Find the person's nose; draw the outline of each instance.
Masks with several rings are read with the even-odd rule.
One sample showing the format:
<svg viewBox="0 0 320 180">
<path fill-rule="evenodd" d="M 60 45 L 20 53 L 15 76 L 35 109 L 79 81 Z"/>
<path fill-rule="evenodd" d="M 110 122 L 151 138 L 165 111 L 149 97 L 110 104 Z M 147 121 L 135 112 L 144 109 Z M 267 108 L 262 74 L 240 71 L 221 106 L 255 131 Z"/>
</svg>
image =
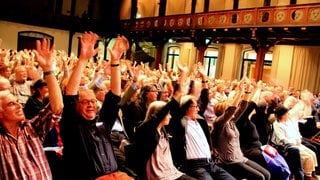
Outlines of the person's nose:
<svg viewBox="0 0 320 180">
<path fill-rule="evenodd" d="M 14 105 L 18 108 L 23 108 L 23 106 L 18 102 L 14 102 Z"/>
</svg>

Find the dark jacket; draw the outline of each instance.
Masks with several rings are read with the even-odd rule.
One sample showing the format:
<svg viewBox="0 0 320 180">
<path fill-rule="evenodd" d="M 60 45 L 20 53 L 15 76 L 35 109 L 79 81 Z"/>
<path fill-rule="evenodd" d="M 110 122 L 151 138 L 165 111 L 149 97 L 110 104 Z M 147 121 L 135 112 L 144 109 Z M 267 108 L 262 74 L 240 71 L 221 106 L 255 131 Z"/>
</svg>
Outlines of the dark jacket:
<svg viewBox="0 0 320 180">
<path fill-rule="evenodd" d="M 142 123 L 145 118 L 145 117 L 147 110 L 147 106 L 145 102 L 140 99 L 138 99 L 138 100 L 129 104 L 122 106 L 123 118 L 124 125 L 126 129 L 126 131 L 129 137 L 131 142 L 134 142 L 135 140 L 135 134 L 134 136 L 135 128 L 141 123 Z"/>
<path fill-rule="evenodd" d="M 26 119 L 31 119 L 35 116 L 40 112 L 40 110 L 44 109 L 47 104 L 49 103 L 49 99 L 47 98 L 45 98 L 43 102 L 40 102 L 35 95 L 29 97 L 23 109 L 26 117 Z"/>
<path fill-rule="evenodd" d="M 112 127 L 118 115 L 120 97 L 113 94 L 110 90 L 105 96 L 105 100 L 100 111 L 100 114 L 95 119 L 90 121 L 86 120 L 76 112 L 76 104 L 78 100 L 78 95 L 72 96 L 64 96 L 64 109 L 62 118 L 60 123 L 61 127 L 61 133 L 64 144 L 63 154 L 64 154 L 63 158 L 67 175 L 67 179 L 84 179 L 86 180 L 95 179 L 100 176 L 114 172 L 118 170 L 117 164 L 111 143 L 110 135 Z"/>
<path fill-rule="evenodd" d="M 201 91 L 200 97 L 198 101 L 199 109 L 199 110 L 198 114 L 203 117 L 204 117 L 204 113 L 210 101 L 209 96 L 209 89 L 205 88 L 204 87 Z"/>
<path fill-rule="evenodd" d="M 251 112 L 255 109 L 256 105 L 254 102 L 250 101 L 247 106 L 245 110 L 236 123 L 236 125 L 240 134 L 240 142 L 241 150 L 244 152 L 251 149 L 256 148 L 260 149 L 260 148 L 262 145 L 260 141 L 259 140 L 259 135 L 255 126 L 254 123 L 249 120 L 249 116 Z"/>
<path fill-rule="evenodd" d="M 138 158 L 137 159 L 137 164 L 140 177 L 144 177 L 143 174 L 145 173 L 146 165 L 147 162 L 150 158 L 152 154 L 155 150 L 159 142 L 160 136 L 160 135 L 157 130 L 157 128 L 160 123 L 164 118 L 170 111 L 179 107 L 179 103 L 174 99 L 173 99 L 165 105 L 161 110 L 151 117 L 151 119 L 142 123 L 141 125 L 137 127 L 136 134 L 136 145 Z M 164 128 L 162 130 L 164 133 L 165 137 L 169 140 L 169 136 L 166 132 Z"/>
<path fill-rule="evenodd" d="M 256 106 L 256 113 L 251 116 L 251 122 L 255 124 L 257 131 L 259 135 L 259 139 L 262 144 L 268 144 L 269 142 L 269 137 L 272 132 L 272 125 L 268 120 L 270 114 L 267 114 L 266 112 L 267 108 L 267 104 L 265 104 L 261 103 Z"/>
<path fill-rule="evenodd" d="M 172 156 L 175 166 L 179 168 L 182 172 L 186 170 L 186 140 L 185 133 L 187 126 L 186 119 L 184 118 L 184 114 L 183 110 L 179 109 L 175 110 L 177 111 L 171 111 L 173 115 L 169 125 L 169 132 L 172 136 L 172 140 L 170 141 L 170 145 Z M 203 130 L 207 140 L 210 148 L 212 148 L 211 144 L 209 127 L 208 126 L 207 122 L 199 115 L 197 120 L 199 123 L 202 129 Z"/>
</svg>

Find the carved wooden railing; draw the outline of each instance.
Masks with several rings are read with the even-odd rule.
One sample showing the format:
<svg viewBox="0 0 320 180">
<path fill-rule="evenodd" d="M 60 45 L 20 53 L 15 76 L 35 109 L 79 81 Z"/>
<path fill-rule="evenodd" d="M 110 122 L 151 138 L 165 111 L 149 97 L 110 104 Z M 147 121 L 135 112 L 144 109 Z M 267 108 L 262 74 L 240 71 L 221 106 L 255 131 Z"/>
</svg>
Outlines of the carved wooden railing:
<svg viewBox="0 0 320 180">
<path fill-rule="evenodd" d="M 220 11 L 216 11 L 208 13 L 202 13 L 190 15 L 177 15 L 161 17 L 157 17 L 137 19 L 133 21 L 127 20 L 122 21 L 122 24 L 125 29 L 129 31 L 140 31 L 163 30 L 196 29 L 211 29 L 213 30 L 223 28 L 240 28 L 263 27 L 301 27 L 320 26 L 320 3 L 314 3 L 316 4 L 283 6 L 279 7 L 265 7 L 250 9 Z"/>
</svg>

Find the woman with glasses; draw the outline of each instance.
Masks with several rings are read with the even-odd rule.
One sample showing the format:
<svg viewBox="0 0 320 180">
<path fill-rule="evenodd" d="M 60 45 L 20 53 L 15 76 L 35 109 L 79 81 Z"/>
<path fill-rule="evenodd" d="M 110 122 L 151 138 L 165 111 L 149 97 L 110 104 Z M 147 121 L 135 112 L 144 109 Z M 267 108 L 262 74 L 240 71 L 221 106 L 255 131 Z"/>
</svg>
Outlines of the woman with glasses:
<svg viewBox="0 0 320 180">
<path fill-rule="evenodd" d="M 130 107 L 123 109 L 126 112 L 123 112 L 123 119 L 125 128 L 128 135 L 131 141 L 134 142 L 134 135 L 135 129 L 145 118 L 148 106 L 153 102 L 157 100 L 158 92 L 157 85 L 155 84 L 147 84 L 142 87 L 138 93 L 138 99 L 130 105 Z"/>
</svg>

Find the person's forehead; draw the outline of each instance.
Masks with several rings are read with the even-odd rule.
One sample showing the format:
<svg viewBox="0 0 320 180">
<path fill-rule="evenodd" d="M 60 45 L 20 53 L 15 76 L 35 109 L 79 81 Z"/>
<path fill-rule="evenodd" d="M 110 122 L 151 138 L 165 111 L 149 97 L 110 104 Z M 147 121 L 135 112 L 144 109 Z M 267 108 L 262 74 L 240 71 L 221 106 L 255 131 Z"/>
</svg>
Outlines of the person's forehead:
<svg viewBox="0 0 320 180">
<path fill-rule="evenodd" d="M 191 105 L 197 105 L 197 102 L 192 100 L 191 103 Z"/>
<path fill-rule="evenodd" d="M 153 86 L 152 84 L 150 89 L 155 90 L 153 89 L 157 89 L 157 86 L 153 84 Z"/>
<path fill-rule="evenodd" d="M 94 99 L 95 98 L 95 94 L 93 92 L 85 91 L 87 92 L 83 92 L 79 94 L 79 98 L 82 99 Z"/>
<path fill-rule="evenodd" d="M 18 72 L 22 71 L 26 71 L 26 68 L 22 66 L 15 68 L 15 71 Z"/>
<path fill-rule="evenodd" d="M 16 101 L 17 99 L 18 98 L 11 94 L 6 95 L 8 96 L 3 96 L 2 99 L 3 103 L 4 102 Z"/>
</svg>

